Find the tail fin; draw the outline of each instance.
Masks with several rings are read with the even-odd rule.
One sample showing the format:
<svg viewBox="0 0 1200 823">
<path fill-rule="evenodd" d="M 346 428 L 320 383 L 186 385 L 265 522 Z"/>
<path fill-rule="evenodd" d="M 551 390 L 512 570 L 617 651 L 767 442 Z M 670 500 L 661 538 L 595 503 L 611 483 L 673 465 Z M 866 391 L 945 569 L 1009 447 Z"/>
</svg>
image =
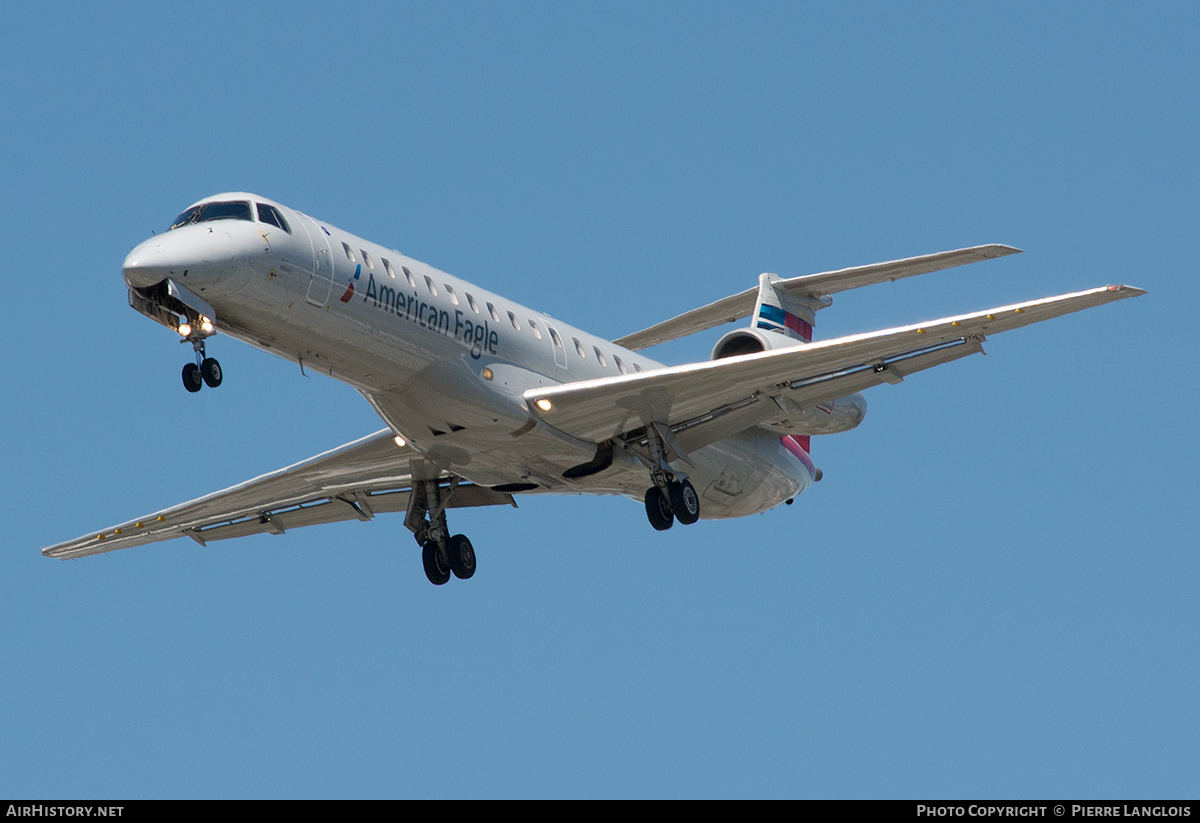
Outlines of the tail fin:
<svg viewBox="0 0 1200 823">
<path fill-rule="evenodd" d="M 807 296 L 795 294 L 775 287 L 780 278 L 774 273 L 762 273 L 759 279 L 759 291 L 752 319 L 752 327 L 782 334 L 804 343 L 811 343 L 815 311 L 824 305 Z M 806 435 L 783 437 L 784 446 L 796 453 L 795 445 L 804 453 L 801 459 L 815 476 L 815 470 L 812 466 L 810 437 Z"/>
<path fill-rule="evenodd" d="M 764 272 L 760 275 L 758 295 L 751 323 L 752 327 L 780 333 L 802 342 L 811 342 L 815 311 L 823 305 L 807 296 L 798 295 L 775 287 L 780 280 L 778 275 Z"/>
</svg>

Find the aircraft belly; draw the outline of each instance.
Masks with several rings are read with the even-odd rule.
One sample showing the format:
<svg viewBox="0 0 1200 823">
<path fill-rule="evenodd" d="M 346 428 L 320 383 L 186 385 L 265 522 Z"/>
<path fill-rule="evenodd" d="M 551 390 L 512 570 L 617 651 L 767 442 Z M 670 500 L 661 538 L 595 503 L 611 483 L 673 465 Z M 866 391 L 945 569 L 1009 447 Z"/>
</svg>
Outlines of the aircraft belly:
<svg viewBox="0 0 1200 823">
<path fill-rule="evenodd" d="M 797 459 L 780 446 L 778 438 L 751 432 L 744 433 L 704 448 L 693 455 L 698 469 L 688 472 L 691 481 L 701 497 L 701 519 L 721 519 L 739 517 L 768 510 L 797 495 L 811 483 L 811 477 Z"/>
</svg>

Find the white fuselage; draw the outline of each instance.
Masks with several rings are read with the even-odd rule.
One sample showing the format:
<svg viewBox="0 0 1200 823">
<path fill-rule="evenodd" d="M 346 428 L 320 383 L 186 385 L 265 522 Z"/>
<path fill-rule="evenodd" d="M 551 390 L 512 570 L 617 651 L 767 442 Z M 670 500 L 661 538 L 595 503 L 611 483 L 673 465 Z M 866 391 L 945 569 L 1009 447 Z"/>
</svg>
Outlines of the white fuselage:
<svg viewBox="0 0 1200 823">
<path fill-rule="evenodd" d="M 253 194 L 237 193 L 219 197 L 275 207 L 289 230 L 254 219 L 226 219 L 187 224 L 147 240 L 130 252 L 123 271 L 129 288 L 149 288 L 168 278 L 194 293 L 215 308 L 217 330 L 353 386 L 364 395 L 387 424 L 434 465 L 481 486 L 536 486 L 529 491 L 621 494 L 641 500 L 649 484 L 646 466 L 619 448 L 609 469 L 575 480 L 564 479 L 563 471 L 593 459 L 597 446 L 553 429 L 530 413 L 522 394 L 529 389 L 661 368 L 661 364 L 401 254 Z M 814 479 L 811 465 L 771 431 L 752 429 L 696 451 L 689 465 L 678 463 L 701 496 L 704 518 L 736 517 L 766 510 L 800 493 Z"/>
</svg>

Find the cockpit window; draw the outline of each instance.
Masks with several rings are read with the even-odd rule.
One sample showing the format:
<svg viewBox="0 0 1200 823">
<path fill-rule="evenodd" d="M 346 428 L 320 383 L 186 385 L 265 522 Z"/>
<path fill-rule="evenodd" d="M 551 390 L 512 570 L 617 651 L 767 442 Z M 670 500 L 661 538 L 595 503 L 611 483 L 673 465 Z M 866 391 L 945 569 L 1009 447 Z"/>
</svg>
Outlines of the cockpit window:
<svg viewBox="0 0 1200 823">
<path fill-rule="evenodd" d="M 247 202 L 237 201 L 233 202 L 213 202 L 200 204 L 189 209 L 182 214 L 173 222 L 171 229 L 175 229 L 191 223 L 196 223 L 227 219 L 252 221 L 250 206 Z"/>
<path fill-rule="evenodd" d="M 195 222 L 195 218 L 203 211 L 204 205 L 197 205 L 187 210 L 176 218 L 170 227 L 172 230 L 193 222 Z"/>
<path fill-rule="evenodd" d="M 259 221 L 265 223 L 277 226 L 290 234 L 290 229 L 282 215 L 275 207 L 267 204 L 256 203 Z"/>
</svg>

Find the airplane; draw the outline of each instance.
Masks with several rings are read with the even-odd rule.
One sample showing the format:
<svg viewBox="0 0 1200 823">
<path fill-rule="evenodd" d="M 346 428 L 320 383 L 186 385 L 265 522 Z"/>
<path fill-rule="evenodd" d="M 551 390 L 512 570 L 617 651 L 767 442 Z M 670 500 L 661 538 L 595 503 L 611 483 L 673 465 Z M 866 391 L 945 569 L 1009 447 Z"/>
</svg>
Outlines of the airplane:
<svg viewBox="0 0 1200 823">
<path fill-rule="evenodd" d="M 361 439 L 218 492 L 43 549 L 45 557 L 70 559 L 186 536 L 204 547 L 212 541 L 400 512 L 420 548 L 425 576 L 435 585 L 474 576 L 477 558 L 469 538 L 448 529 L 447 509 L 516 504 L 516 496 L 539 493 L 609 494 L 641 500 L 654 530 L 761 512 L 792 500 L 823 475 L 811 458 L 810 437 L 853 430 L 866 416 L 865 390 L 982 351 L 986 336 L 1146 292 L 1133 286 L 1113 285 L 873 332 L 813 342 L 815 312 L 830 306 L 835 293 L 1018 253 L 1018 248 L 992 244 L 801 276 L 759 275 L 757 285 L 611 342 L 262 196 L 232 191 L 191 204 L 166 230 L 132 249 L 121 268 L 131 307 L 174 332 L 194 350 L 181 375 L 187 392 L 220 386 L 224 372 L 205 344 L 219 332 L 354 387 L 387 426 Z M 651 346 L 748 317 L 751 322 L 720 337 L 707 361 L 668 367 L 640 353 Z"/>
</svg>

